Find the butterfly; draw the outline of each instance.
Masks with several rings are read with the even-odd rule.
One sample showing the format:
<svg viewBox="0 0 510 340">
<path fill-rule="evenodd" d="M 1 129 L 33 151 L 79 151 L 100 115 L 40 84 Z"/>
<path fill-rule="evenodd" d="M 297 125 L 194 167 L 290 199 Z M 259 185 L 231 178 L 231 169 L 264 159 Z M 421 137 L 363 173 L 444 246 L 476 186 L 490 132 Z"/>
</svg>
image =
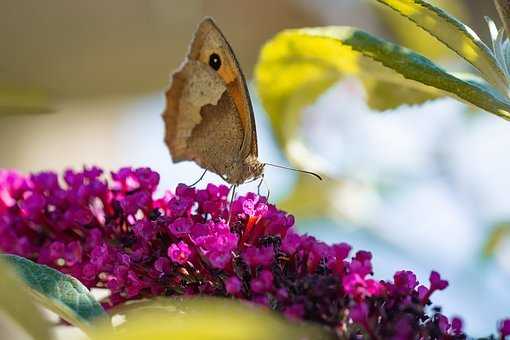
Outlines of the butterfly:
<svg viewBox="0 0 510 340">
<path fill-rule="evenodd" d="M 205 18 L 198 26 L 185 61 L 172 77 L 170 87 L 166 93 L 166 108 L 163 114 L 166 129 L 165 140 L 174 162 L 189 160 L 195 162 L 203 168 L 217 174 L 229 183 L 237 185 L 262 176 L 264 164 L 259 161 L 255 121 L 251 102 L 245 79 L 235 55 L 231 47 L 220 30 L 211 18 Z"/>
<path fill-rule="evenodd" d="M 267 163 L 261 163 L 258 159 L 258 150 L 256 128 L 253 110 L 245 79 L 233 50 L 218 27 L 211 18 L 205 18 L 198 26 L 184 62 L 172 76 L 170 86 L 166 93 L 166 108 L 162 115 L 165 125 L 165 142 L 169 149 L 173 162 L 193 161 L 206 170 L 215 173 L 232 185 L 238 185 L 262 177 L 265 164 L 292 170 L 293 169 Z M 310 173 L 320 178 L 317 174 Z"/>
</svg>

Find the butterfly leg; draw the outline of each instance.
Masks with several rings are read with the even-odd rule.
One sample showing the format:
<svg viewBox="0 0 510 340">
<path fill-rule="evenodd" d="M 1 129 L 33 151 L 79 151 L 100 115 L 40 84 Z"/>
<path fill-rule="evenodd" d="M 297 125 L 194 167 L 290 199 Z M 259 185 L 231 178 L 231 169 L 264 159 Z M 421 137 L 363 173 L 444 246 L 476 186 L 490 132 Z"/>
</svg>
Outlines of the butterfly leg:
<svg viewBox="0 0 510 340">
<path fill-rule="evenodd" d="M 260 178 L 260 180 L 258 184 L 257 185 L 257 195 L 261 196 L 260 195 L 260 191 L 262 183 L 264 179 L 264 174 L 262 174 Z"/>
<path fill-rule="evenodd" d="M 266 197 L 267 201 L 269 201 L 270 194 L 270 190 L 268 184 L 267 186 L 267 182 L 264 179 L 264 174 L 262 174 L 259 182 L 257 186 L 257 193 L 260 197 L 261 187 L 263 182 L 266 188 L 267 192 Z"/>
<path fill-rule="evenodd" d="M 235 198 L 236 188 L 237 190 L 237 185 L 234 184 L 230 187 L 231 195 L 229 202 L 229 212 L 227 225 L 228 224 L 229 226 L 232 213 L 232 208 L 233 202 Z"/>
<path fill-rule="evenodd" d="M 205 169 L 202 174 L 197 181 L 196 180 L 193 184 L 189 185 L 189 187 L 193 187 L 199 183 L 204 177 L 208 170 L 206 169 Z"/>
</svg>

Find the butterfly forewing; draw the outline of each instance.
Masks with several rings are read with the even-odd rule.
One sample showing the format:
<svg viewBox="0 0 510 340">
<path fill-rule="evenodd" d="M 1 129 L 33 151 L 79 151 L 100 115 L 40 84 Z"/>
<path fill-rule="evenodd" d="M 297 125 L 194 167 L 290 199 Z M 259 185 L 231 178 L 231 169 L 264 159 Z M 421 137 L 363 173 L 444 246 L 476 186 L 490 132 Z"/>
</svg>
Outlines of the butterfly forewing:
<svg viewBox="0 0 510 340">
<path fill-rule="evenodd" d="M 257 141 L 255 123 L 250 99 L 244 77 L 234 54 L 227 41 L 212 20 L 208 18 L 202 22 L 196 32 L 186 61 L 173 76 L 170 88 L 167 92 L 167 106 L 163 116 L 166 128 L 165 140 L 171 152 L 173 161 L 192 160 L 202 167 L 218 174 L 231 183 L 238 184 L 250 178 L 259 177 L 262 172 L 262 166 L 257 159 Z"/>
</svg>

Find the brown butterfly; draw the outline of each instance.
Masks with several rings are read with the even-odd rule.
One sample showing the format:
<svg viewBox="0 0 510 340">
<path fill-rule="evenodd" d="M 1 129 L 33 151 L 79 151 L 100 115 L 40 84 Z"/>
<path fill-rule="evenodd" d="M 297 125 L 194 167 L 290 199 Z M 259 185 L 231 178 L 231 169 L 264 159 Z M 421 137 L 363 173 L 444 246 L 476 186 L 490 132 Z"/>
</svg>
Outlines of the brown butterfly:
<svg viewBox="0 0 510 340">
<path fill-rule="evenodd" d="M 185 61 L 172 77 L 170 88 L 166 93 L 166 108 L 163 114 L 166 130 L 165 139 L 174 163 L 187 160 L 193 161 L 203 168 L 217 174 L 230 184 L 237 185 L 262 177 L 264 165 L 273 165 L 259 162 L 255 121 L 252 106 L 245 79 L 232 49 L 222 33 L 211 18 L 206 18 L 200 24 L 195 34 Z"/>
</svg>

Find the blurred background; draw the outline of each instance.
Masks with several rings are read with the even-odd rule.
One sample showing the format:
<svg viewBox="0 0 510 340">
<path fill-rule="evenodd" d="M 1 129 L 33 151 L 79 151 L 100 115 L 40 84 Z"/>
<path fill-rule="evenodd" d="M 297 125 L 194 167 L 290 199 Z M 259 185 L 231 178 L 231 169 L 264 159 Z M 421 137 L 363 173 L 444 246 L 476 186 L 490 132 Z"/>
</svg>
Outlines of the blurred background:
<svg viewBox="0 0 510 340">
<path fill-rule="evenodd" d="M 308 26 L 339 25 L 356 26 L 416 49 L 452 70 L 466 70 L 468 66 L 438 47 L 427 35 L 413 30 L 398 15 L 374 5 L 375 1 L 343 0 L 218 1 L 124 0 L 73 2 L 66 1 L 9 0 L 0 2 L 0 168 L 12 168 L 25 172 L 97 165 L 109 170 L 124 166 L 149 166 L 161 173 L 161 192 L 181 182 L 193 183 L 203 171 L 191 162 L 173 164 L 163 141 L 163 125 L 160 117 L 170 73 L 183 61 L 194 30 L 204 16 L 214 17 L 233 47 L 249 80 L 261 46 L 282 29 Z M 510 164 L 510 125 L 499 118 L 476 111 L 452 99 L 442 99 L 417 107 L 405 107 L 384 114 L 371 112 L 365 104 L 363 88 L 356 79 L 347 79 L 331 89 L 306 111 L 302 121 L 301 132 L 310 147 L 324 163 L 328 174 L 342 184 L 328 191 L 328 211 L 319 213 L 314 204 L 324 185 L 300 181 L 293 172 L 267 168 L 266 181 L 271 191 L 271 200 L 283 206 L 298 217 L 298 228 L 329 242 L 347 241 L 357 248 L 374 252 L 376 277 L 388 279 L 399 269 L 414 270 L 425 283 L 431 270 L 438 270 L 450 281 L 450 288 L 434 296 L 434 302 L 443 306 L 446 315 L 462 315 L 469 335 L 482 336 L 494 332 L 497 320 L 510 314 L 510 239 L 505 236 L 510 233 L 510 200 L 508 196 Z M 497 17 L 491 1 L 468 0 L 462 1 L 438 1 L 470 25 L 488 42 L 488 33 L 483 16 Z M 255 108 L 261 160 L 286 165 L 286 159 L 275 141 L 268 121 L 255 92 L 251 90 Z M 217 176 L 208 175 L 204 182 L 223 182 Z M 244 185 L 240 191 L 255 190 L 253 185 Z M 19 114 L 20 110 L 31 111 L 31 115 Z"/>
</svg>

